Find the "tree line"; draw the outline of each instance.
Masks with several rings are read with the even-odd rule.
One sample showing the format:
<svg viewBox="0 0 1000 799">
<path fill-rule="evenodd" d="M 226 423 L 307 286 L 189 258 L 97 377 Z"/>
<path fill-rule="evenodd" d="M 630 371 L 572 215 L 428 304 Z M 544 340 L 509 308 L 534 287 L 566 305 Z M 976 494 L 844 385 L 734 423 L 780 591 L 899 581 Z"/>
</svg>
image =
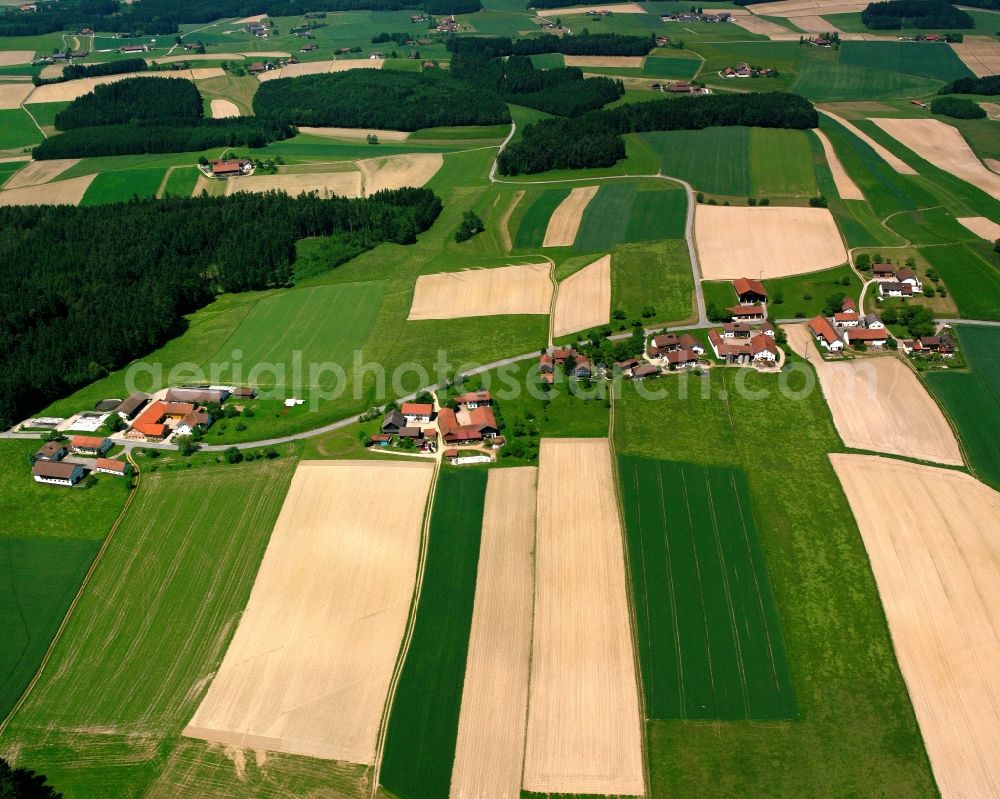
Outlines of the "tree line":
<svg viewBox="0 0 1000 799">
<path fill-rule="evenodd" d="M 44 79 L 37 75 L 33 76 L 32 81 L 36 86 L 63 82 L 80 78 L 149 71 L 149 67 L 143 58 L 131 58 L 118 61 L 97 63 L 88 65 L 80 64 L 67 64 L 63 69 L 61 76 L 53 78 Z"/>
<path fill-rule="evenodd" d="M 933 99 L 930 110 L 934 114 L 940 114 L 959 119 L 980 119 L 986 117 L 986 113 L 979 104 L 969 99 L 947 95 Z"/>
<path fill-rule="evenodd" d="M 612 166 L 626 156 L 623 134 L 637 132 L 700 129 L 715 126 L 741 126 L 804 129 L 818 126 L 818 116 L 810 101 L 798 95 L 782 92 L 695 96 L 627 104 L 611 109 L 590 112 L 574 119 L 546 119 L 525 128 L 521 139 L 508 145 L 498 158 L 498 168 L 502 175 L 543 172 L 554 169 L 573 169 Z"/>
<path fill-rule="evenodd" d="M 297 125 L 367 128 L 384 128 L 409 131 L 438 126 L 489 125 L 510 122 L 508 109 L 499 94 L 490 88 L 468 83 L 448 74 L 435 71 L 420 73 L 359 69 L 338 73 L 275 79 L 262 84 L 253 98 L 254 113 L 261 118 L 277 119 Z"/>
<path fill-rule="evenodd" d="M 55 116 L 55 127 L 62 131 L 79 128 L 106 125 L 118 125 L 136 121 L 163 120 L 175 123 L 186 122 L 196 123 L 204 117 L 202 97 L 192 81 L 184 79 L 167 79 L 152 77 L 137 77 L 95 86 L 92 92 L 77 98 Z"/>
<path fill-rule="evenodd" d="M 558 53 L 569 55 L 644 56 L 655 46 L 655 35 L 640 36 L 611 33 L 601 33 L 593 34 L 585 31 L 579 35 L 562 37 L 546 34 L 542 36 L 512 40 L 508 37 L 455 37 L 447 41 L 446 47 L 451 53 L 478 54 L 491 58 L 519 55 L 537 55 L 549 53 Z"/>
<path fill-rule="evenodd" d="M 981 77 L 967 77 L 958 79 L 941 88 L 938 94 L 962 94 L 995 95 L 1000 94 L 1000 74 Z"/>
<path fill-rule="evenodd" d="M 961 29 L 970 29 L 975 27 L 973 18 L 969 14 L 942 0 L 886 0 L 869 4 L 862 13 L 862 22 L 871 30 L 896 30 L 910 27 L 924 29 L 944 28 Z"/>
<path fill-rule="evenodd" d="M 109 207 L 31 206 L 0 208 L 0 272 L 5 290 L 0 295 L 0 426 L 7 427 L 59 397 L 153 350 L 184 330 L 184 316 L 208 304 L 218 292 L 254 290 L 286 286 L 292 281 L 297 239 L 334 235 L 352 242 L 355 248 L 369 249 L 384 240 L 407 245 L 431 225 L 441 211 L 441 201 L 428 189 L 404 188 L 357 199 L 241 193 L 232 196 L 134 200 Z"/>
</svg>

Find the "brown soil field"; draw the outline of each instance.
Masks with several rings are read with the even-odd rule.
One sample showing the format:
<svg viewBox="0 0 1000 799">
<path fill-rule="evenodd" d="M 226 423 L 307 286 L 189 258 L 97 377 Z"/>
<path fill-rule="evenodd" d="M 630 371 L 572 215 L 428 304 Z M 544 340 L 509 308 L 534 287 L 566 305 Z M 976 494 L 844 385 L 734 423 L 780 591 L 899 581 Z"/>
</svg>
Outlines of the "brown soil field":
<svg viewBox="0 0 1000 799">
<path fill-rule="evenodd" d="M 796 15 L 788 17 L 797 27 L 809 33 L 818 34 L 828 32 L 844 33 L 841 31 L 822 17 L 814 14 L 800 15 Z"/>
<path fill-rule="evenodd" d="M 61 77 L 64 67 L 62 64 L 50 64 L 43 67 L 40 72 L 40 77 L 46 79 Z"/>
<path fill-rule="evenodd" d="M 807 273 L 837 266 L 847 261 L 847 253 L 832 214 L 828 209 L 799 207 L 729 207 L 700 204 L 696 206 L 694 231 L 703 280 L 733 279 L 742 276 L 765 279 Z"/>
<path fill-rule="evenodd" d="M 33 161 L 13 175 L 4 186 L 8 189 L 37 185 L 51 181 L 60 174 L 79 162 L 80 159 L 54 159 L 42 161 Z"/>
<path fill-rule="evenodd" d="M 536 16 L 541 17 L 558 17 L 572 15 L 582 15 L 589 11 L 609 10 L 615 13 L 634 14 L 646 14 L 646 10 L 636 3 L 614 3 L 616 4 L 585 6 L 579 6 L 550 9 L 539 9 L 535 11 Z"/>
<path fill-rule="evenodd" d="M 986 113 L 988 118 L 992 120 L 1000 120 L 1000 104 L 989 102 L 980 102 L 979 105 Z M 989 167 L 988 159 L 984 159 Z"/>
<path fill-rule="evenodd" d="M 917 174 L 916 170 L 911 167 L 869 136 L 847 120 L 833 113 L 822 109 L 817 109 L 822 113 L 835 120 L 873 149 L 895 171 L 900 174 Z"/>
<path fill-rule="evenodd" d="M 249 58 L 287 58 L 291 56 L 290 53 L 283 51 L 258 51 L 254 52 L 241 52 L 239 55 Z"/>
<path fill-rule="evenodd" d="M 574 242 L 578 232 L 584 211 L 597 192 L 599 186 L 574 187 L 568 197 L 562 201 L 552 214 L 548 223 L 543 243 L 543 247 L 571 246 Z"/>
<path fill-rule="evenodd" d="M 987 158 L 984 161 L 988 168 L 997 173 L 1000 174 L 1000 160 Z"/>
<path fill-rule="evenodd" d="M 147 58 L 146 61 L 149 64 L 165 64 L 181 62 L 204 60 L 220 60 L 241 61 L 245 58 L 243 54 L 226 52 L 222 53 L 216 53 L 197 54 L 188 54 Z"/>
<path fill-rule="evenodd" d="M 375 134 L 379 140 L 389 142 L 404 141 L 411 136 L 410 132 L 380 129 L 341 128 L 333 127 L 321 127 L 299 126 L 299 133 L 327 138 L 358 140 L 365 140 L 369 134 Z"/>
<path fill-rule="evenodd" d="M 579 56 L 565 55 L 564 60 L 565 66 L 588 67 L 611 67 L 642 68 L 645 58 L 641 56 Z"/>
<path fill-rule="evenodd" d="M 0 206 L 21 205 L 77 205 L 96 176 L 92 174 L 61 181 L 19 188 L 6 188 L 0 192 Z"/>
<path fill-rule="evenodd" d="M 806 358 L 816 369 L 820 386 L 829 406 L 837 430 L 846 447 L 893 454 L 950 465 L 963 465 L 961 453 L 953 431 L 942 412 L 910 368 L 894 355 L 867 357 L 830 363 L 820 357 L 818 348 L 804 323 L 785 326 L 790 345 L 796 353 Z"/>
<path fill-rule="evenodd" d="M 379 158 L 365 159 L 355 162 L 362 173 L 362 192 L 368 196 L 384 189 L 394 189 L 406 187 L 422 187 L 436 174 L 443 164 L 443 155 L 439 153 L 425 153 L 423 154 L 404 154 Z"/>
<path fill-rule="evenodd" d="M 978 77 L 1000 74 L 1000 42 L 994 40 L 966 38 L 965 42 L 950 45 L 965 65 Z"/>
<path fill-rule="evenodd" d="M 849 0 L 845 2 L 827 2 L 823 0 L 778 0 L 774 2 L 769 2 L 748 6 L 752 13 L 763 16 L 770 16 L 791 18 L 802 16 L 811 16 L 858 12 L 863 11 L 869 3 L 861 1 Z"/>
<path fill-rule="evenodd" d="M 381 69 L 384 62 L 378 59 L 347 59 L 343 60 L 330 60 L 303 62 L 296 64 L 290 64 L 275 70 L 268 71 L 259 75 L 259 80 L 263 81 L 287 77 L 296 77 L 306 75 L 345 71 L 358 68 Z"/>
<path fill-rule="evenodd" d="M 800 35 L 771 21 L 753 16 L 732 17 L 732 23 L 746 30 L 751 33 L 768 36 L 771 40 L 790 40 L 789 37 L 793 38 L 797 41 Z"/>
<path fill-rule="evenodd" d="M 528 694 L 534 588 L 534 562 L 537 468 L 531 467 L 490 470 L 487 486 L 474 608 L 450 795 L 451 799 L 520 799 Z"/>
<path fill-rule="evenodd" d="M 610 319 L 611 291 L 611 255 L 606 255 L 560 282 L 558 288 L 553 324 L 553 336 L 557 337 L 607 323 Z"/>
<path fill-rule="evenodd" d="M 234 24 L 241 25 L 258 22 L 262 20 L 267 18 L 267 14 L 258 14 L 260 15 L 255 15 L 236 20 Z"/>
<path fill-rule="evenodd" d="M 900 668 L 907 686 L 942 799 L 975 799 L 1000 796 L 1000 758 L 996 754 L 1000 735 L 1000 591 L 1000 494 L 964 473 L 866 455 L 831 454 L 831 459 L 858 523 L 880 593 Z M 888 502 L 887 487 L 903 488 L 897 501 Z"/>
<path fill-rule="evenodd" d="M 444 319 L 512 314 L 549 314 L 553 287 L 549 276 L 551 267 L 546 263 L 507 266 L 423 275 L 417 278 L 408 320 Z"/>
<path fill-rule="evenodd" d="M 34 57 L 36 51 L 30 50 L 5 50 L 0 52 L 0 66 L 9 66 L 26 64 L 30 64 Z"/>
<path fill-rule="evenodd" d="M 225 744 L 366 764 L 373 763 L 380 723 L 408 617 L 416 576 L 425 505 L 434 471 L 432 464 L 423 462 L 303 461 L 298 465 L 240 623 L 219 670 L 184 735 Z M 385 501 L 385 487 L 392 485 L 392 502 Z"/>
<path fill-rule="evenodd" d="M 610 446 L 606 439 L 542 439 L 539 460 L 534 623 L 523 789 L 543 793 L 640 795 L 644 793 L 643 741 L 627 595 L 621 522 L 618 513 Z"/>
<path fill-rule="evenodd" d="M 260 175 L 232 178 L 227 181 L 226 196 L 241 192 L 261 193 L 273 190 L 282 191 L 293 197 L 302 193 L 316 191 L 323 197 L 334 195 L 355 198 L 361 196 L 361 173 L 356 171 L 342 171 L 338 172 Z"/>
<path fill-rule="evenodd" d="M 864 195 L 860 189 L 847 173 L 839 159 L 831 143 L 825 134 L 817 128 L 812 132 L 817 136 L 821 143 L 830 169 L 839 195 L 846 200 L 865 200 Z"/>
<path fill-rule="evenodd" d="M 219 67 L 203 67 L 199 68 L 194 68 L 182 71 L 188 74 L 191 79 L 196 81 L 220 77 L 225 77 L 226 73 Z"/>
<path fill-rule="evenodd" d="M 977 235 L 990 241 L 995 241 L 1000 240 L 1000 224 L 992 221 L 984 217 L 966 217 L 962 218 L 956 218 L 958 222 Z"/>
<path fill-rule="evenodd" d="M 240 116 L 240 109 L 231 101 L 223 99 L 211 99 L 211 112 L 212 118 L 223 118 L 236 117 Z"/>
<path fill-rule="evenodd" d="M 93 91 L 95 86 L 114 82 L 133 77 L 144 77 L 186 79 L 194 80 L 225 75 L 220 68 L 203 68 L 203 69 L 121 74 L 79 79 L 56 84 L 50 84 L 37 87 L 25 102 L 30 104 L 46 102 L 62 102 L 74 100 Z"/>
<path fill-rule="evenodd" d="M 0 85 L 0 110 L 8 110 L 18 108 L 31 93 L 35 87 L 30 83 L 4 83 Z"/>
<path fill-rule="evenodd" d="M 996 199 L 1000 200 L 1000 177 L 986 168 L 973 151 L 957 129 L 936 119 L 902 119 L 880 118 L 871 120 L 892 137 L 927 161 L 941 169 L 962 179 L 979 188 Z"/>
</svg>

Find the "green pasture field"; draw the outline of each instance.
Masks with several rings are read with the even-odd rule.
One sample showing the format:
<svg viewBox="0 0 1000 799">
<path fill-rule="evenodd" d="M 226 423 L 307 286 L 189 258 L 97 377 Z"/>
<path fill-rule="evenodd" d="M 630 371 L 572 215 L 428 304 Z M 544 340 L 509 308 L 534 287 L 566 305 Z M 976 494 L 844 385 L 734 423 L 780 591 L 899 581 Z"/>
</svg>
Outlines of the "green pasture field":
<svg viewBox="0 0 1000 799">
<path fill-rule="evenodd" d="M 23 108 L 15 108 L 7 110 L 0 110 L 0 149 L 7 150 L 28 147 L 40 143 L 43 137 L 41 133 Z"/>
<path fill-rule="evenodd" d="M 671 796 L 766 797 L 870 796 L 874 785 L 885 799 L 937 797 L 935 784 L 894 651 L 863 542 L 827 455 L 843 449 L 824 398 L 807 366 L 794 375 L 766 375 L 743 369 L 711 369 L 705 378 L 692 373 L 625 387 L 615 405 L 614 444 L 619 454 L 738 469 L 746 474 L 748 499 L 754 515 L 782 629 L 798 713 L 796 722 L 723 721 L 698 725 L 681 719 L 648 723 L 650 796 Z M 793 399 L 780 392 L 781 385 L 801 395 Z"/>
<path fill-rule="evenodd" d="M 925 247 L 920 250 L 921 254 L 939 274 L 948 288 L 961 316 L 970 319 L 1000 321 L 1000 255 L 994 252 L 987 242 L 976 244 L 954 244 L 944 247 Z"/>
<path fill-rule="evenodd" d="M 955 53 L 950 46 L 942 42 L 848 41 L 841 44 L 839 56 L 840 64 L 875 68 L 882 71 L 908 74 L 947 82 L 972 74 Z"/>
<path fill-rule="evenodd" d="M 709 42 L 691 41 L 691 49 L 704 57 L 705 61 L 698 74 L 699 79 L 720 87 L 731 87 L 734 83 L 743 84 L 750 83 L 753 91 L 788 90 L 794 81 L 801 62 L 806 59 L 831 59 L 828 54 L 807 52 L 808 48 L 800 46 L 797 42 L 773 42 L 748 34 L 736 42 L 713 41 Z M 718 73 L 726 67 L 742 62 L 777 69 L 780 77 L 746 80 L 722 79 Z M 742 30 L 738 26 L 732 25 L 735 30 Z"/>
<path fill-rule="evenodd" d="M 529 57 L 535 69 L 552 69 L 559 68 L 564 66 L 564 58 L 562 53 L 546 53 L 544 54 L 533 55 Z"/>
<path fill-rule="evenodd" d="M 228 75 L 198 81 L 196 85 L 200 93 L 206 100 L 217 99 L 224 99 L 232 101 L 240 110 L 242 115 L 253 115 L 252 99 L 260 85 L 260 81 L 256 77 L 250 76 L 237 77 Z"/>
<path fill-rule="evenodd" d="M 0 536 L 0 623 L 5 631 L 0 649 L 0 718 L 6 717 L 34 674 L 100 546 L 99 540 L 35 537 L 25 538 Z M 57 491 L 60 487 L 42 486 Z"/>
<path fill-rule="evenodd" d="M 416 142 L 426 141 L 439 143 L 450 141 L 501 141 L 508 135 L 510 127 L 501 123 L 500 125 L 478 126 L 450 126 L 426 128 L 412 132 L 407 141 Z"/>
<path fill-rule="evenodd" d="M 50 127 L 54 128 L 56 115 L 71 104 L 68 102 L 53 102 L 51 103 L 33 103 L 30 107 L 30 113 L 41 127 Z"/>
<path fill-rule="evenodd" d="M 515 249 L 535 249 L 542 246 L 549 220 L 560 203 L 569 196 L 571 189 L 562 187 L 544 189 L 529 202 L 529 195 L 522 199 L 521 204 L 525 205 L 525 210 L 515 233 L 512 237 Z"/>
<path fill-rule="evenodd" d="M 304 365 L 333 362 L 346 369 L 350 366 L 353 352 L 364 347 L 378 312 L 386 283 L 382 281 L 317 286 L 286 290 L 261 299 L 209 362 L 231 360 L 233 351 L 242 351 L 242 363 L 252 369 L 258 364 L 275 364 L 288 371 L 283 379 L 270 372 L 258 379 L 247 378 L 248 384 L 263 388 L 282 387 L 289 389 L 332 387 L 335 377 L 328 373 L 322 378 L 312 379 L 307 373 L 295 378 L 293 364 L 298 352 Z"/>
<path fill-rule="evenodd" d="M 810 197 L 816 195 L 817 190 L 809 140 L 805 131 L 762 128 L 749 128 L 750 156 L 750 171 L 753 197 Z"/>
<path fill-rule="evenodd" d="M 439 475 L 430 525 L 425 567 L 413 631 L 389 717 L 380 780 L 387 790 L 402 799 L 437 799 L 447 795 L 451 780 L 474 599 L 487 474 L 485 470 L 453 470 L 446 468 Z"/>
<path fill-rule="evenodd" d="M 763 281 L 771 300 L 769 304 L 769 316 L 776 318 L 810 318 L 821 313 L 827 298 L 837 294 L 858 298 L 861 288 L 861 281 L 848 265 L 806 274 L 767 280 Z"/>
<path fill-rule="evenodd" d="M 1000 160 L 1000 136 L 997 131 L 1000 127 L 1000 122 L 990 119 L 961 120 L 939 115 L 934 118 L 956 127 L 979 158 L 991 158 Z M 996 102 L 997 97 L 979 97 L 977 101 Z"/>
<path fill-rule="evenodd" d="M 1000 415 L 1000 358 L 997 353 L 1000 342 L 1000 330 L 983 326 L 956 325 L 954 331 L 968 369 L 956 370 L 935 370 L 922 373 L 924 380 L 955 426 L 962 445 L 977 476 L 994 487 L 1000 489 L 1000 427 L 996 423 Z"/>
<path fill-rule="evenodd" d="M 144 475 L 137 499 L 105 551 L 44 672 L 5 732 L 6 743 L 28 764 L 47 775 L 69 799 L 96 795 L 141 796 L 160 771 L 216 672 L 244 608 L 296 463 L 287 453 L 274 461 L 215 466 Z M 214 786 L 213 795 L 245 795 L 245 788 L 236 781 Z"/>
<path fill-rule="evenodd" d="M 86 191 L 80 203 L 81 206 L 88 206 L 127 201 L 134 197 L 147 198 L 155 196 L 164 178 L 165 170 L 161 169 L 137 169 L 98 173 Z"/>
<path fill-rule="evenodd" d="M 67 489 L 60 486 L 45 485 L 35 482 L 31 475 L 29 458 L 42 444 L 41 439 L 0 440 L 0 516 L 3 520 L 3 535 L 19 538 L 29 538 L 39 536 L 93 540 L 103 540 L 127 499 L 122 479 L 111 476 L 99 476 L 93 486 Z M 94 408 L 92 403 L 81 410 Z"/>
<path fill-rule="evenodd" d="M 641 139 L 649 145 L 660 158 L 662 173 L 687 180 L 697 190 L 726 196 L 746 197 L 751 195 L 750 162 L 750 129 L 745 127 L 712 127 L 701 130 L 657 132 L 640 134 Z"/>
<path fill-rule="evenodd" d="M 643 321 L 645 325 L 672 323 L 682 323 L 692 318 L 693 308 L 693 280 L 686 241 L 682 239 L 670 239 L 651 243 L 623 244 L 615 248 L 612 257 L 611 279 L 612 283 L 612 309 L 624 310 L 627 322 L 641 318 L 641 313 L 648 306 L 653 306 L 655 315 Z"/>
<path fill-rule="evenodd" d="M 618 461 L 647 713 L 652 719 L 794 719 L 796 715 L 794 695 L 780 627 L 749 498 L 746 476 L 739 470 L 622 456 Z"/>
<path fill-rule="evenodd" d="M 683 236 L 687 209 L 686 193 L 674 184 L 664 182 L 661 187 L 640 188 L 636 183 L 621 181 L 603 185 L 585 209 L 574 245 L 574 252 L 606 251 L 621 243 L 658 240 Z"/>
<path fill-rule="evenodd" d="M 929 77 L 890 71 L 860 62 L 844 62 L 843 57 L 840 63 L 821 61 L 806 61 L 801 65 L 799 74 L 792 87 L 794 91 L 818 102 L 916 97 L 922 97 L 935 93 L 943 84 L 941 80 L 936 80 Z M 882 45 L 878 42 L 848 42 L 843 44 L 842 48 L 850 44 Z"/>
<path fill-rule="evenodd" d="M 28 162 L 9 162 L 5 163 L 0 163 L 0 187 L 16 172 L 28 164 Z"/>
<path fill-rule="evenodd" d="M 443 152 L 455 149 L 453 144 L 434 144 L 420 141 L 382 142 L 374 146 L 363 142 L 346 142 L 303 134 L 299 134 L 291 139 L 273 142 L 261 148 L 247 151 L 255 158 L 272 158 L 280 156 L 289 164 L 316 161 L 343 161 L 381 157 L 404 153 Z M 197 159 L 189 156 L 188 164 Z"/>
<path fill-rule="evenodd" d="M 197 182 L 200 172 L 196 167 L 175 167 L 168 173 L 161 197 L 191 197 Z"/>
</svg>

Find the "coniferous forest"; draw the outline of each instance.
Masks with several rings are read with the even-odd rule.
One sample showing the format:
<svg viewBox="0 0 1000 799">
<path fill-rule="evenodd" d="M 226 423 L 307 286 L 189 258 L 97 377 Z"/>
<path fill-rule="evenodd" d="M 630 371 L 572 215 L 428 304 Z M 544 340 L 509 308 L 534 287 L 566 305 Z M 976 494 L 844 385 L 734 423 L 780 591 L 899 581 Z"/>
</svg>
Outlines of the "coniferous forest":
<svg viewBox="0 0 1000 799">
<path fill-rule="evenodd" d="M 322 198 L 304 195 L 294 199 L 279 193 L 159 200 L 135 200 L 109 207 L 29 206 L 0 208 L 0 277 L 6 290 L 0 294 L 0 426 L 5 428 L 53 400 L 145 354 L 184 331 L 183 316 L 205 305 L 219 292 L 263 289 L 291 284 L 296 241 L 305 237 L 339 235 L 357 252 L 386 240 L 405 245 L 430 226 L 441 210 L 441 202 L 430 190 L 408 188 L 380 192 L 366 199 Z"/>
</svg>

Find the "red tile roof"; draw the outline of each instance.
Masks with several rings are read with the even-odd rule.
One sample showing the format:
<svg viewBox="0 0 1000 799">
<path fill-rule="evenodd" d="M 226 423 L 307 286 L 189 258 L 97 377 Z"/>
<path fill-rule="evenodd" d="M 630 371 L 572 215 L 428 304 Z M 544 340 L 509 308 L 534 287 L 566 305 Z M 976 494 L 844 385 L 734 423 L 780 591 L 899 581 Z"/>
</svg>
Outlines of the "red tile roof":
<svg viewBox="0 0 1000 799">
<path fill-rule="evenodd" d="M 888 332 L 883 329 L 853 328 L 849 328 L 846 332 L 849 341 L 875 341 L 888 339 Z"/>
<path fill-rule="evenodd" d="M 433 412 L 433 405 L 425 403 L 416 403 L 411 402 L 402 404 L 401 411 L 405 416 L 430 416 Z"/>
<path fill-rule="evenodd" d="M 742 316 L 764 316 L 765 312 L 763 307 L 759 305 L 753 305 L 749 306 L 735 306 L 727 308 L 727 309 L 734 318 Z"/>
<path fill-rule="evenodd" d="M 765 297 L 767 296 L 767 292 L 762 283 L 756 280 L 743 277 L 733 280 L 733 286 L 738 296 L 739 296 L 751 291 Z"/>
<path fill-rule="evenodd" d="M 127 465 L 125 462 L 109 458 L 98 458 L 95 462 L 95 468 L 99 470 L 104 469 L 110 470 L 121 473 L 124 473 Z"/>
<path fill-rule="evenodd" d="M 846 311 L 835 313 L 834 316 L 835 321 L 839 322 L 860 321 L 860 317 L 858 313 L 852 310 L 853 311 Z"/>
<path fill-rule="evenodd" d="M 808 323 L 809 327 L 813 334 L 824 339 L 828 345 L 833 343 L 839 339 L 839 337 L 829 321 L 824 316 L 817 316 Z"/>
<path fill-rule="evenodd" d="M 83 448 L 99 450 L 104 446 L 106 438 L 77 435 L 71 438 L 70 443 L 73 448 Z"/>
<path fill-rule="evenodd" d="M 469 412 L 470 426 L 480 429 L 484 427 L 488 427 L 494 429 L 498 429 L 495 417 L 492 409 L 488 406 L 481 406 L 474 409 Z"/>
</svg>

